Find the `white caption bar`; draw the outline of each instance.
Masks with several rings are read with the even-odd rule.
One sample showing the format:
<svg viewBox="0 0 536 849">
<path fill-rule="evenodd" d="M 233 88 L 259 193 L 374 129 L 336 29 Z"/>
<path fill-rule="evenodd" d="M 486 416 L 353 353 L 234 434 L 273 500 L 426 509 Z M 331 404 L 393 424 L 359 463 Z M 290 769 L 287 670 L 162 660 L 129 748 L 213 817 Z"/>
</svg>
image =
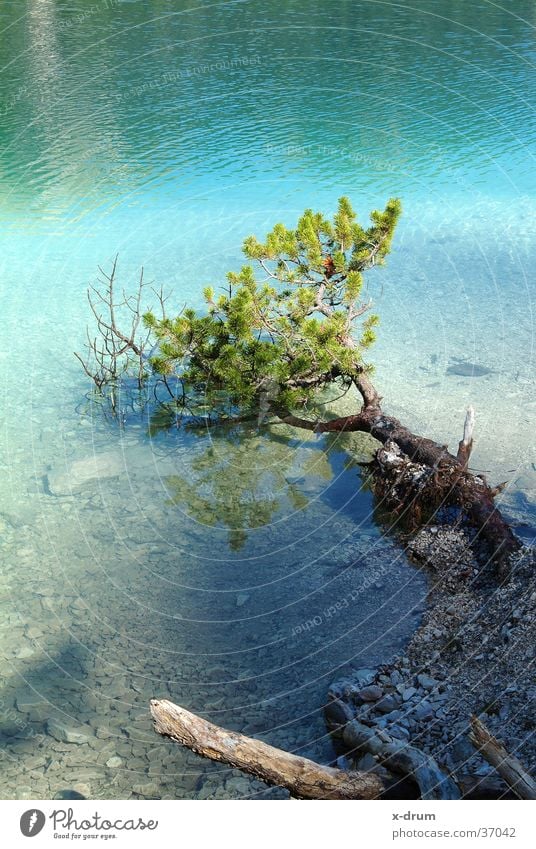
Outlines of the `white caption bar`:
<svg viewBox="0 0 536 849">
<path fill-rule="evenodd" d="M 534 824 L 536 802 L 507 801 L 447 802 L 340 801 L 322 802 L 304 801 L 299 804 L 282 801 L 36 801 L 1 801 L 2 844 L 7 847 L 45 847 L 71 844 L 121 847 L 200 847 L 272 849 L 276 846 L 323 847 L 335 846 L 383 848 L 396 847 L 488 846 L 527 849 L 536 845 Z"/>
</svg>

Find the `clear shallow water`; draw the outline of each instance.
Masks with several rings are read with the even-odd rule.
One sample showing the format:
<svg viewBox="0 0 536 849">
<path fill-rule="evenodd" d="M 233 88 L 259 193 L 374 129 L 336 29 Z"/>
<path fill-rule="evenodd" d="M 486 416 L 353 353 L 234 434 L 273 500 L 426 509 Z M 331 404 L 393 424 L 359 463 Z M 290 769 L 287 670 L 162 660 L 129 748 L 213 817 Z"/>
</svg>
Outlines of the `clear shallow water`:
<svg viewBox="0 0 536 849">
<path fill-rule="evenodd" d="M 477 407 L 478 443 L 473 462 L 496 480 L 511 480 L 503 504 L 529 539 L 535 522 L 533 301 L 535 256 L 533 2 L 516 2 L 515 14 L 489 2 L 341 2 L 336 9 L 314 2 L 276 3 L 242 2 L 195 4 L 124 2 L 88 5 L 46 1 L 2 4 L 0 140 L 2 443 L 0 497 L 3 626 L 2 796 L 49 796 L 83 782 L 93 795 L 128 797 L 135 783 L 141 795 L 243 795 L 263 790 L 156 739 L 146 718 L 149 697 L 166 695 L 221 722 L 322 759 L 332 757 L 319 712 L 328 685 L 345 662 L 369 665 L 391 656 L 413 630 L 424 584 L 373 523 L 368 496 L 357 493 L 355 468 L 344 471 L 341 447 L 320 441 L 289 446 L 290 432 L 217 442 L 218 481 L 236 490 L 237 505 L 222 511 L 221 492 L 202 477 L 209 440 L 176 435 L 149 441 L 142 429 L 116 433 L 84 409 L 85 381 L 71 353 L 82 345 L 86 320 L 85 286 L 117 251 L 126 286 L 143 263 L 149 276 L 173 290 L 177 307 L 239 263 L 242 238 L 251 231 L 260 235 L 279 218 L 290 224 L 306 205 L 332 210 L 339 194 L 348 193 L 363 217 L 392 194 L 402 196 L 405 211 L 388 267 L 369 278 L 383 321 L 374 359 L 386 407 L 422 431 L 456 445 L 467 403 Z M 72 495 L 48 496 L 44 478 L 68 474 L 72 462 L 107 455 L 122 471 Z M 89 744 L 61 743 L 45 732 L 51 715 L 90 737 Z M 488 366 L 490 374 L 472 379 L 446 373 L 456 357 Z M 216 514 L 234 524 L 238 515 L 249 517 L 245 538 L 213 523 Z M 356 597 L 338 617 L 326 614 L 329 602 Z M 122 758 L 121 767 L 105 767 L 115 754 Z M 316 615 L 322 624 L 302 629 Z"/>
</svg>

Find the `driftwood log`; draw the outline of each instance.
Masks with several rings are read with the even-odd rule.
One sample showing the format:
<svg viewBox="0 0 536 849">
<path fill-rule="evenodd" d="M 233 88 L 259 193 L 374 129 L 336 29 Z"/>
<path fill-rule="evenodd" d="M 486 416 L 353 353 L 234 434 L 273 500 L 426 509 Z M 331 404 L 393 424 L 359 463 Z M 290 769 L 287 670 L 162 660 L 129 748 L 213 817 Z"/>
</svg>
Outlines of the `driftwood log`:
<svg viewBox="0 0 536 849">
<path fill-rule="evenodd" d="M 481 720 L 474 715 L 471 719 L 471 728 L 470 739 L 479 750 L 482 756 L 490 763 L 518 797 L 522 799 L 536 800 L 536 782 L 526 771 L 518 759 L 514 756 L 508 753 L 501 743 L 492 735 Z"/>
<path fill-rule="evenodd" d="M 258 778 L 270 785 L 286 788 L 295 798 L 310 799 L 377 799 L 385 793 L 388 787 L 381 777 L 373 772 L 346 771 L 322 765 L 305 758 L 289 753 L 260 741 L 215 725 L 167 700 L 152 700 L 150 706 L 157 732 L 174 740 L 204 757 L 230 765 Z M 441 771 L 434 760 L 416 749 L 392 738 L 384 732 L 375 732 L 353 720 L 345 727 L 344 738 L 347 745 L 369 751 L 383 764 L 395 773 L 413 779 L 419 787 L 422 799 L 460 799 L 460 793 L 455 783 Z"/>
<path fill-rule="evenodd" d="M 167 700 L 152 700 L 150 706 L 152 716 L 155 722 L 155 730 L 207 758 L 228 764 L 260 779 L 268 784 L 288 789 L 293 797 L 304 799 L 374 799 L 379 797 L 386 787 L 377 775 L 366 773 L 345 771 L 320 765 L 308 759 L 291 754 L 260 741 L 217 726 Z"/>
</svg>

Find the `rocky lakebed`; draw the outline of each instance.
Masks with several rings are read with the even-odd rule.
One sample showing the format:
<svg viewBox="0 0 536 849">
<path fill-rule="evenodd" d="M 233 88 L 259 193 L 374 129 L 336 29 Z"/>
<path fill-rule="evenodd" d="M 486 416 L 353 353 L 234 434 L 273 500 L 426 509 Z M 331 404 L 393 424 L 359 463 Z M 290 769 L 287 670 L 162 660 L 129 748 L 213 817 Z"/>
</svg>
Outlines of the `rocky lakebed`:
<svg viewBox="0 0 536 849">
<path fill-rule="evenodd" d="M 372 669 L 362 668 L 331 685 L 325 715 L 342 752 L 337 763 L 343 768 L 382 771 L 374 752 L 387 740 L 401 741 L 433 758 L 445 775 L 453 778 L 463 794 L 475 799 L 513 797 L 512 791 L 476 750 L 469 737 L 471 715 L 477 715 L 511 755 L 515 755 L 530 774 L 536 773 L 535 699 L 536 617 L 536 558 L 534 549 L 526 547 L 513 557 L 506 573 L 501 573 L 483 556 L 476 555 L 470 538 L 464 530 L 437 525 L 422 529 L 407 546 L 413 558 L 425 566 L 431 576 L 427 611 L 406 650 L 390 663 Z"/>
</svg>

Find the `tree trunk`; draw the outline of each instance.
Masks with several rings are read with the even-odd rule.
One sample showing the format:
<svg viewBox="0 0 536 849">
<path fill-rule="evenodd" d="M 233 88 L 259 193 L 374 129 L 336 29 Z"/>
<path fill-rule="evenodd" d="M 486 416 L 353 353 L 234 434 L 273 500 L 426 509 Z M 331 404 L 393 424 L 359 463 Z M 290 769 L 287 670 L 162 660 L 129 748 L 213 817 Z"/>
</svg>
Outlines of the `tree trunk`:
<svg viewBox="0 0 536 849">
<path fill-rule="evenodd" d="M 225 763 L 242 770 L 269 784 L 286 788 L 295 797 L 305 799 L 374 799 L 379 797 L 386 787 L 377 775 L 358 772 L 349 772 L 320 765 L 308 759 L 294 755 L 238 733 L 221 728 L 166 700 L 152 700 L 150 706 L 157 732 L 172 739 L 207 758 Z"/>
</svg>

